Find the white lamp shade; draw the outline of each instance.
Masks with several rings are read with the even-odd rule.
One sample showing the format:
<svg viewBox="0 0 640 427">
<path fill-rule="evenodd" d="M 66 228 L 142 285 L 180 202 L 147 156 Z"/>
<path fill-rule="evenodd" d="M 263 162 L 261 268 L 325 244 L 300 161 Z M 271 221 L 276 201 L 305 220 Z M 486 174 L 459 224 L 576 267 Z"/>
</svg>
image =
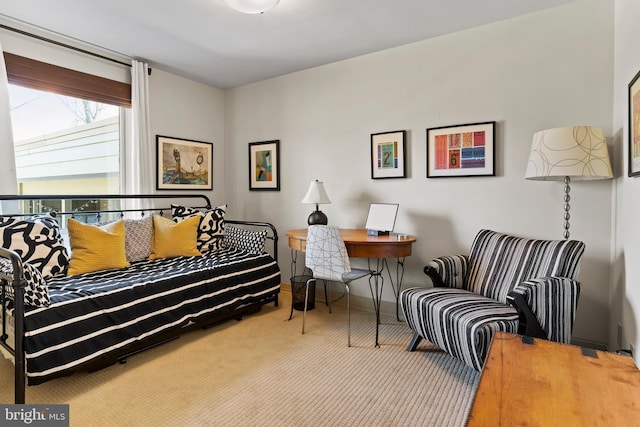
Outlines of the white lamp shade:
<svg viewBox="0 0 640 427">
<path fill-rule="evenodd" d="M 324 188 L 323 182 L 316 180 L 317 181 L 312 181 L 306 194 L 301 202 L 311 204 L 327 204 L 332 203 L 328 197 Z"/>
<path fill-rule="evenodd" d="M 563 180 L 566 176 L 574 180 L 587 180 L 608 179 L 613 177 L 606 142 L 603 131 L 599 128 L 587 126 L 572 126 L 542 130 L 534 134 L 526 174 L 526 179 L 537 180 Z"/>
<path fill-rule="evenodd" d="M 225 3 L 230 7 L 240 12 L 248 14 L 259 14 L 268 11 L 278 5 L 280 0 L 224 0 Z"/>
</svg>

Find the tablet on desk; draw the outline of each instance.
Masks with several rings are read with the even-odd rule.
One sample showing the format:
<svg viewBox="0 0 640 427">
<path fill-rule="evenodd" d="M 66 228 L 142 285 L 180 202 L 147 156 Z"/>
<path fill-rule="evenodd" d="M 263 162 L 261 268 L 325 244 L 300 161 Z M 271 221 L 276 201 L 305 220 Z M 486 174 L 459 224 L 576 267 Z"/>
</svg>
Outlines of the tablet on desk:
<svg viewBox="0 0 640 427">
<path fill-rule="evenodd" d="M 388 235 L 394 228 L 399 204 L 385 203 L 371 203 L 370 206 L 365 228 L 367 229 L 367 234 L 372 235 Z"/>
</svg>

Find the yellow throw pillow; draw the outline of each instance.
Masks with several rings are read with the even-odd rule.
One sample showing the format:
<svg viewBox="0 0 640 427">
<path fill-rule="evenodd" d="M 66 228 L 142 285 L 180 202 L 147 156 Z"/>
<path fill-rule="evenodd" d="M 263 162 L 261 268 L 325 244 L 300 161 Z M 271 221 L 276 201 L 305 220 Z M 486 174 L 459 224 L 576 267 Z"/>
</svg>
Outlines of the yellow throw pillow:
<svg viewBox="0 0 640 427">
<path fill-rule="evenodd" d="M 194 216 L 178 222 L 157 215 L 153 215 L 153 221 L 154 229 L 152 245 L 152 252 L 149 259 L 168 258 L 182 256 L 202 256 L 201 252 L 197 248 L 197 233 L 200 220 L 200 216 Z"/>
<path fill-rule="evenodd" d="M 85 224 L 71 218 L 68 221 L 69 239 L 72 252 L 68 270 L 69 276 L 96 271 L 128 267 L 130 265 L 126 259 L 125 244 L 125 228 L 123 219 L 99 227 L 94 225 Z"/>
</svg>

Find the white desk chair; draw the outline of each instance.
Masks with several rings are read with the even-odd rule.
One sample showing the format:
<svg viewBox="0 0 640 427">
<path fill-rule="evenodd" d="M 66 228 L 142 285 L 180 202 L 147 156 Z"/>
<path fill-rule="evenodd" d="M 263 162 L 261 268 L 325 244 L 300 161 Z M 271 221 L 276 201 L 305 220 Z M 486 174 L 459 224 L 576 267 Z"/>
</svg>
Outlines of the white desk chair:
<svg viewBox="0 0 640 427">
<path fill-rule="evenodd" d="M 348 346 L 351 347 L 350 334 L 350 304 L 349 300 L 350 292 L 349 285 L 351 281 L 372 275 L 372 271 L 361 269 L 352 269 L 343 239 L 338 228 L 324 225 L 311 225 L 308 229 L 306 244 L 305 265 L 312 271 L 313 277 L 306 282 L 305 300 L 302 327 L 302 334 L 305 334 L 306 310 L 310 283 L 319 279 L 340 282 L 345 285 L 347 298 L 348 324 Z"/>
</svg>

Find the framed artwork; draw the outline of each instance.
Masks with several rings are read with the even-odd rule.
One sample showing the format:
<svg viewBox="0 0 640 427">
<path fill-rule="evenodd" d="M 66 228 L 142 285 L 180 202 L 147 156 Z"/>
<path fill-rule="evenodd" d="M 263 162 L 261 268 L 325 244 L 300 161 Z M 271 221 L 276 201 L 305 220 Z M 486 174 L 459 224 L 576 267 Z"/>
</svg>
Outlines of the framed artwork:
<svg viewBox="0 0 640 427">
<path fill-rule="evenodd" d="M 427 129 L 426 137 L 427 145 L 427 178 L 446 177 L 495 176 L 495 121 L 488 122 L 442 127 Z"/>
<path fill-rule="evenodd" d="M 628 170 L 628 176 L 631 177 L 640 175 L 640 77 L 640 70 L 628 85 L 629 97 L 629 129 Z"/>
<path fill-rule="evenodd" d="M 371 134 L 371 179 L 397 178 L 406 178 L 405 165 L 405 144 L 406 130 Z"/>
<path fill-rule="evenodd" d="M 249 191 L 280 191 L 279 161 L 279 140 L 249 143 Z"/>
<path fill-rule="evenodd" d="M 212 182 L 213 143 L 156 135 L 157 149 L 157 190 L 209 190 L 213 189 Z"/>
</svg>

